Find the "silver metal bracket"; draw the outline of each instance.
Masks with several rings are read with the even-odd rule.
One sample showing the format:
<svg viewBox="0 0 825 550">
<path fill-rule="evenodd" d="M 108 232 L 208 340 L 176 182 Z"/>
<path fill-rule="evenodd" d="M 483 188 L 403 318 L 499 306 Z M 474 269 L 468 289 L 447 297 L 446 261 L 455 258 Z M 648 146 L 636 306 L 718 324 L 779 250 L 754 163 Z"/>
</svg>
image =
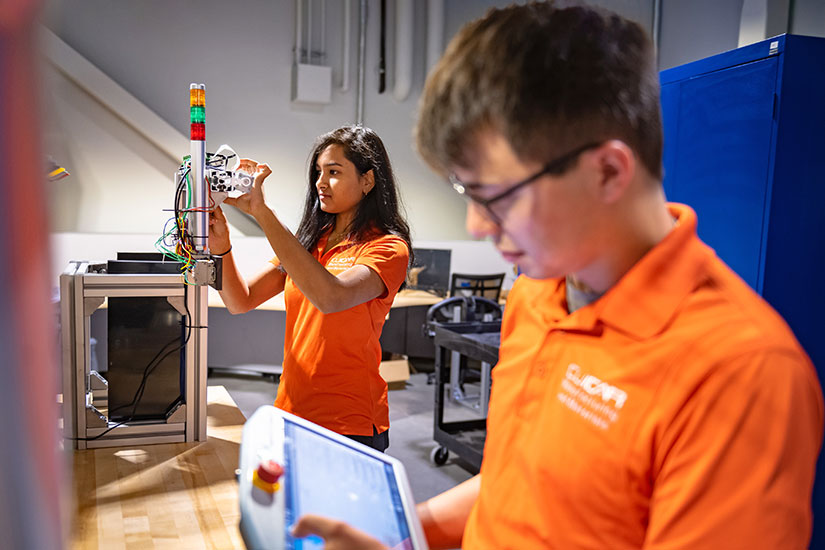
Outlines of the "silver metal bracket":
<svg viewBox="0 0 825 550">
<path fill-rule="evenodd" d="M 174 423 L 184 423 L 186 420 L 186 405 L 183 403 L 179 403 L 177 407 L 167 416 L 166 421 L 167 424 Z"/>
<path fill-rule="evenodd" d="M 90 371 L 89 386 L 92 391 L 99 390 L 108 390 L 108 382 L 96 371 Z"/>
<path fill-rule="evenodd" d="M 209 259 L 200 259 L 195 261 L 195 263 L 191 270 L 190 281 L 192 283 L 199 286 L 204 285 L 214 285 L 216 281 L 217 277 L 216 269 L 213 261 Z"/>
<path fill-rule="evenodd" d="M 95 407 L 104 407 L 108 408 L 108 383 L 98 372 L 91 370 L 89 373 L 89 390 L 91 394 L 91 404 Z"/>
<path fill-rule="evenodd" d="M 96 310 L 102 306 L 106 299 L 105 297 L 92 297 L 90 298 L 84 298 L 84 316 L 88 317 L 92 315 Z"/>
<path fill-rule="evenodd" d="M 186 311 L 185 300 L 184 296 L 168 296 L 167 301 L 171 306 L 175 308 L 177 312 L 184 316 L 189 316 L 188 312 Z"/>
<path fill-rule="evenodd" d="M 107 419 L 97 408 L 92 405 L 88 405 L 85 412 L 86 420 L 86 428 L 98 428 L 107 427 L 108 423 Z"/>
</svg>

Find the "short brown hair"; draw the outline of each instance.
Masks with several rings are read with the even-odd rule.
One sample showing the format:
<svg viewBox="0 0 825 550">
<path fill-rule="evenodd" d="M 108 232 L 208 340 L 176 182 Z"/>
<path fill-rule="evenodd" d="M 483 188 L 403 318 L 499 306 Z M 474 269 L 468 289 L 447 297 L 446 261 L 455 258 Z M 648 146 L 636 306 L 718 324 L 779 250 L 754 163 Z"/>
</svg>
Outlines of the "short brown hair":
<svg viewBox="0 0 825 550">
<path fill-rule="evenodd" d="M 420 101 L 416 140 L 419 153 L 437 172 L 446 173 L 452 165 L 466 167 L 472 163 L 470 156 L 479 132 L 492 129 L 502 134 L 521 159 L 541 162 L 588 142 L 619 138 L 633 149 L 651 174 L 661 180 L 662 134 L 658 78 L 652 44 L 641 25 L 608 11 L 584 6 L 557 8 L 550 1 L 490 10 L 483 18 L 466 25 L 451 42 L 443 57 L 430 74 Z"/>
</svg>

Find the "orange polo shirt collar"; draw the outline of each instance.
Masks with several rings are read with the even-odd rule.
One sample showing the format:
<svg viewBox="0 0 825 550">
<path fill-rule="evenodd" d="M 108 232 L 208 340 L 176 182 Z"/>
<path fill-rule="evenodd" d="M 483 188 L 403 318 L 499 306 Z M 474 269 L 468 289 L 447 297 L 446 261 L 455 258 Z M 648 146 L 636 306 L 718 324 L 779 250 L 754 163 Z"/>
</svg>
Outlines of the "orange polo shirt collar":
<svg viewBox="0 0 825 550">
<path fill-rule="evenodd" d="M 590 306 L 582 308 L 571 314 L 560 307 L 549 314 L 558 322 L 554 329 L 588 332 L 596 330 L 598 321 L 641 339 L 649 338 L 659 333 L 675 315 L 679 306 L 695 287 L 697 278 L 713 251 L 694 237 L 698 220 L 694 211 L 686 205 L 670 203 L 668 208 L 676 223 L 672 231 L 635 264 L 608 292 Z M 566 293 L 565 280 L 561 278 L 553 294 L 558 298 Z M 564 304 L 563 299 L 556 299 L 553 303 Z"/>
<path fill-rule="evenodd" d="M 329 254 L 338 248 L 351 243 L 349 236 L 345 236 L 342 240 L 333 246 L 324 254 L 323 251 L 327 244 L 332 233 L 332 229 L 331 229 L 322 236 L 319 240 L 316 248 L 318 253 L 318 257 L 322 259 L 325 255 Z"/>
<path fill-rule="evenodd" d="M 696 238 L 697 217 L 693 210 L 685 205 L 670 203 L 668 208 L 676 223 L 672 231 L 657 245 L 652 249 L 608 292 L 602 304 L 597 305 L 602 321 L 616 328 L 642 339 L 648 338 L 660 333 L 676 314 L 680 305 L 695 288 L 707 263 L 714 255 L 713 250 Z M 628 310 L 635 313 L 631 316 L 627 315 Z"/>
</svg>

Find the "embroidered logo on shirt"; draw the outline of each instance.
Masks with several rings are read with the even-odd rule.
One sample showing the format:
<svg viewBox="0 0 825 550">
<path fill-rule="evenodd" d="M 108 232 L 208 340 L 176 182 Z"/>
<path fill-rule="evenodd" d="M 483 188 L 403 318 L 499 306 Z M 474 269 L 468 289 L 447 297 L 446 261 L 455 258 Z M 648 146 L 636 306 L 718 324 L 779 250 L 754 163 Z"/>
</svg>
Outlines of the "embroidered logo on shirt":
<svg viewBox="0 0 825 550">
<path fill-rule="evenodd" d="M 355 256 L 337 256 L 330 259 L 327 264 L 327 269 L 333 271 L 343 271 L 353 266 L 356 258 Z"/>
<path fill-rule="evenodd" d="M 590 374 L 583 373 L 581 367 L 574 363 L 570 363 L 561 384 L 561 389 L 557 395 L 559 401 L 571 410 L 601 429 L 606 429 L 618 419 L 619 412 L 627 401 L 627 393 L 613 385 L 609 384 Z"/>
</svg>

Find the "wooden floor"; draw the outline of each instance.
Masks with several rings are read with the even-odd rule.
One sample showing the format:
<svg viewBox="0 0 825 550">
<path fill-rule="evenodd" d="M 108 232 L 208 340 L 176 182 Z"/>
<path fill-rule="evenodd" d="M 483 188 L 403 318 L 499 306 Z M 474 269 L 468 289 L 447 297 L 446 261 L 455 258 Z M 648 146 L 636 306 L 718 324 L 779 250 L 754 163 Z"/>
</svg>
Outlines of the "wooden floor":
<svg viewBox="0 0 825 550">
<path fill-rule="evenodd" d="M 151 445 L 75 451 L 74 458 L 72 533 L 72 549 L 139 549 L 168 548 L 177 550 L 190 549 L 231 549 L 244 548 L 238 528 L 239 516 L 237 484 L 234 473 L 237 466 L 244 418 L 223 386 L 208 387 L 208 442 Z"/>
</svg>

